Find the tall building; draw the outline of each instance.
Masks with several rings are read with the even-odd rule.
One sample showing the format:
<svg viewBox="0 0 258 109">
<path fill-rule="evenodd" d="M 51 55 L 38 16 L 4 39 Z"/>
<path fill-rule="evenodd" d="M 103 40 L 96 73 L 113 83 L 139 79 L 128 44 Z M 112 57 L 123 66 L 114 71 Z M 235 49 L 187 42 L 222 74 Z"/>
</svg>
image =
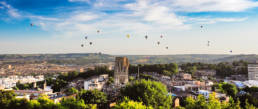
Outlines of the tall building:
<svg viewBox="0 0 258 109">
<path fill-rule="evenodd" d="M 115 61 L 114 76 L 115 80 L 115 84 L 126 84 L 128 81 L 128 76 L 129 62 L 127 57 L 116 57 Z"/>
<path fill-rule="evenodd" d="M 257 63 L 254 63 L 248 64 L 248 80 L 258 80 L 258 61 L 255 62 Z"/>
</svg>

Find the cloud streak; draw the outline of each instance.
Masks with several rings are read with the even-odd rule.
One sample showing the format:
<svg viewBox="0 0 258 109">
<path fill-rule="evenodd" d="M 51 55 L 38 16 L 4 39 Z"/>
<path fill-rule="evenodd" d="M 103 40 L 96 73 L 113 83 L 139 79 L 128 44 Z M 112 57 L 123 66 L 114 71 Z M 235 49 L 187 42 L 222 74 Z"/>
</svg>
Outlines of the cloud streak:
<svg viewBox="0 0 258 109">
<path fill-rule="evenodd" d="M 245 10 L 253 8 L 258 6 L 258 2 L 253 0 L 174 0 L 172 1 L 169 0 L 167 1 L 170 5 L 171 3 L 172 8 L 176 10 L 176 11 L 191 12 L 238 12 L 245 11 Z"/>
<path fill-rule="evenodd" d="M 10 15 L 12 17 L 17 18 L 21 17 L 21 16 L 15 8 L 14 8 L 10 5 L 5 2 L 0 2 L 1 5 L 3 6 L 2 9 L 6 8 L 7 10 L 8 15 Z"/>
</svg>

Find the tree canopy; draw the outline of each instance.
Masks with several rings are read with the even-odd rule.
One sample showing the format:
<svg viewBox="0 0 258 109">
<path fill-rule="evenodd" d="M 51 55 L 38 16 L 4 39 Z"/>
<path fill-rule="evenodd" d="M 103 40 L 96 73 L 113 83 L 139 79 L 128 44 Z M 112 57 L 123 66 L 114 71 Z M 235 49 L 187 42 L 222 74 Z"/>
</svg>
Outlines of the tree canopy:
<svg viewBox="0 0 258 109">
<path fill-rule="evenodd" d="M 127 85 L 126 86 L 125 88 L 121 89 L 121 94 L 123 97 L 127 97 L 132 100 L 140 102 L 144 102 L 142 103 L 147 106 L 151 106 L 156 109 L 157 108 L 162 108 L 167 109 L 171 108 L 172 102 L 172 101 L 171 97 L 167 95 L 168 93 L 166 87 L 166 86 L 159 82 L 147 80 L 137 80 Z"/>
<path fill-rule="evenodd" d="M 146 106 L 141 103 L 143 102 L 138 102 L 128 99 L 130 98 L 125 97 L 123 101 L 121 103 L 117 104 L 112 108 L 115 109 L 154 109 L 150 106 Z"/>
</svg>

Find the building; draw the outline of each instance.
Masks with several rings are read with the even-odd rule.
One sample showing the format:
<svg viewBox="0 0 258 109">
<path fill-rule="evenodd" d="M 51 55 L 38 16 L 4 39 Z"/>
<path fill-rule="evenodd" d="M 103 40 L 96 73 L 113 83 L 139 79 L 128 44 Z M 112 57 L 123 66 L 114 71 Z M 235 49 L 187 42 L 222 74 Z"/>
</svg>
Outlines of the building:
<svg viewBox="0 0 258 109">
<path fill-rule="evenodd" d="M 248 80 L 258 80 L 258 63 L 257 62 L 255 63 L 248 64 Z"/>
<path fill-rule="evenodd" d="M 94 89 L 101 90 L 107 81 L 108 79 L 108 75 L 106 74 L 104 74 L 97 77 L 98 76 L 96 76 L 89 79 L 85 81 L 84 82 L 84 89 L 87 90 L 93 90 Z"/>
<path fill-rule="evenodd" d="M 38 98 L 38 96 L 43 94 L 46 95 L 53 94 L 53 92 L 51 91 L 44 91 L 30 90 L 14 90 L 15 94 L 19 97 L 21 98 L 25 98 L 28 99 L 26 98 L 34 99 Z M 28 94 L 29 96 L 30 97 L 27 96 Z"/>
<path fill-rule="evenodd" d="M 128 81 L 128 76 L 129 62 L 128 58 L 124 57 L 116 57 L 115 63 L 115 67 L 114 71 L 115 70 L 114 72 L 115 84 L 119 85 L 120 84 L 126 84 Z"/>
<path fill-rule="evenodd" d="M 194 73 L 194 77 L 200 78 L 204 80 L 208 80 L 209 77 L 214 77 L 216 75 L 216 71 L 214 70 L 198 70 L 198 71 Z"/>
</svg>

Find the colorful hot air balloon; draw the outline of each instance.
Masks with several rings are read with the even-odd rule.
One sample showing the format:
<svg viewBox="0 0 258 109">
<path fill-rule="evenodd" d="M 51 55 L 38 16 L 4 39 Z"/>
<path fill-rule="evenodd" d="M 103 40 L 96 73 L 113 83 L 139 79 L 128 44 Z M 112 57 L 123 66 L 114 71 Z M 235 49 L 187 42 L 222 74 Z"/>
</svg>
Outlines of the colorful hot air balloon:
<svg viewBox="0 0 258 109">
<path fill-rule="evenodd" d="M 128 34 L 125 36 L 128 38 L 130 38 L 130 35 Z"/>
</svg>

